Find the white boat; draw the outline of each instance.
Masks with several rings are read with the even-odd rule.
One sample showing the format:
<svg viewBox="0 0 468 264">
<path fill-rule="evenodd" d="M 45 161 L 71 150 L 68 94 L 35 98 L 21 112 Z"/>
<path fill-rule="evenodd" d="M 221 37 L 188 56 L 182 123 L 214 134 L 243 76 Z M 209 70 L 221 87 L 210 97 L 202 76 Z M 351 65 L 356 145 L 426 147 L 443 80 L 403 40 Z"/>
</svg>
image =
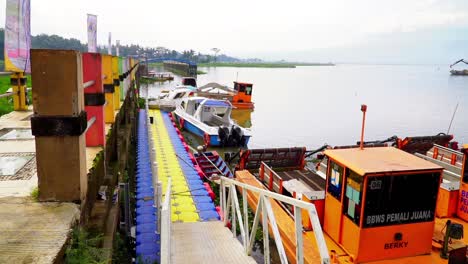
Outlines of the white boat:
<svg viewBox="0 0 468 264">
<path fill-rule="evenodd" d="M 176 119 L 181 127 L 198 136 L 203 138 L 205 145 L 210 146 L 218 146 L 225 147 L 229 146 L 238 147 L 246 147 L 251 136 L 251 131 L 238 125 L 231 118 L 232 104 L 226 100 L 219 100 L 202 97 L 185 97 L 176 106 L 174 113 Z"/>
<path fill-rule="evenodd" d="M 178 86 L 171 90 L 167 91 L 163 91 L 155 98 L 150 98 L 148 104 L 149 108 L 156 109 L 160 109 L 169 112 L 174 111 L 176 107 L 176 103 L 186 97 L 194 95 L 196 88 L 189 86 Z"/>
</svg>

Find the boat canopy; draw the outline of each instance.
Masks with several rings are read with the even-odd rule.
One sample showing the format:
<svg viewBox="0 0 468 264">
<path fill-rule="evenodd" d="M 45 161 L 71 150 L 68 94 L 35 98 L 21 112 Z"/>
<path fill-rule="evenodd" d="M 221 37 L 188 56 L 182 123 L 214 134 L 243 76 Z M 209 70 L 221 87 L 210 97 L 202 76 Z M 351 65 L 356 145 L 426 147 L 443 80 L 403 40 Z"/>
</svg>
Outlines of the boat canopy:
<svg viewBox="0 0 468 264">
<path fill-rule="evenodd" d="M 231 106 L 228 102 L 224 101 L 217 101 L 213 100 L 209 100 L 204 103 L 205 106 L 220 107 L 231 107 Z"/>
</svg>

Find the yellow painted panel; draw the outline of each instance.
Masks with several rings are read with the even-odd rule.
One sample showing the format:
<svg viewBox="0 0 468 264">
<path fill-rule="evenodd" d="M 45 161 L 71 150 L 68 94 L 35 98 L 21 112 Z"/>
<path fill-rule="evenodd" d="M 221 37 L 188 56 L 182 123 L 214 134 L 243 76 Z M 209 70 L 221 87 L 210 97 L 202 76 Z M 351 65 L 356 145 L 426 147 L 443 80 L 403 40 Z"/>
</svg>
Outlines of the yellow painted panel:
<svg viewBox="0 0 468 264">
<path fill-rule="evenodd" d="M 105 75 L 105 79 L 103 80 L 103 84 L 106 85 L 113 85 L 112 63 L 112 56 L 103 54 L 101 55 L 102 61 L 102 74 Z M 115 116 L 114 107 L 114 93 L 105 93 L 106 104 L 104 107 L 105 119 L 105 123 L 114 123 Z"/>
<path fill-rule="evenodd" d="M 16 85 L 12 86 L 13 90 L 13 98 L 14 110 L 17 111 L 24 111 L 28 109 L 27 105 L 26 104 L 26 87 L 27 86 L 19 84 L 21 85 Z M 23 72 L 17 72 L 13 74 L 12 73 L 11 78 L 17 78 L 15 79 L 25 78 Z"/>
<path fill-rule="evenodd" d="M 110 55 L 101 54 L 102 62 L 102 74 L 106 76 L 107 77 L 103 80 L 103 84 L 113 84 L 112 62 L 112 56 Z"/>
<path fill-rule="evenodd" d="M 114 99 L 113 101 L 114 95 L 113 93 L 105 93 L 105 97 L 106 103 L 104 110 L 105 114 L 105 123 L 114 123 L 115 117 L 115 113 L 113 105 Z"/>
</svg>

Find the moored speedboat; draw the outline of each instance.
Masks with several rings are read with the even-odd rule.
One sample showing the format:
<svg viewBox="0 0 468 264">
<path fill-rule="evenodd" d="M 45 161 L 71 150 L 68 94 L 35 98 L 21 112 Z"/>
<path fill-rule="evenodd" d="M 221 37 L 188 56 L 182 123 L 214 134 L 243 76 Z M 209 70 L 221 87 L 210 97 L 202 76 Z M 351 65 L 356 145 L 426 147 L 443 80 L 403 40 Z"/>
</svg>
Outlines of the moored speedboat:
<svg viewBox="0 0 468 264">
<path fill-rule="evenodd" d="M 233 106 L 239 109 L 254 109 L 254 104 L 252 101 L 252 94 L 253 84 L 250 83 L 234 82 L 234 88 L 227 87 L 214 82 L 198 87 L 197 95 L 210 98 L 226 100 L 230 101 Z"/>
<path fill-rule="evenodd" d="M 170 81 L 174 80 L 174 78 L 170 72 L 163 72 L 149 71 L 147 76 L 142 76 L 142 78 L 143 78 L 150 81 L 157 81 L 159 82 Z"/>
<path fill-rule="evenodd" d="M 182 128 L 202 138 L 206 146 L 217 146 L 226 147 L 230 146 L 237 147 L 246 147 L 251 135 L 251 131 L 236 124 L 231 118 L 232 105 L 229 101 L 212 99 L 201 97 L 189 97 L 181 100 L 180 103 L 176 103 L 175 117 Z"/>
<path fill-rule="evenodd" d="M 149 108 L 156 109 L 160 109 L 164 111 L 170 112 L 175 110 L 177 102 L 181 100 L 186 97 L 193 96 L 195 87 L 190 86 L 177 86 L 176 88 L 167 92 L 161 93 L 158 97 L 153 99 L 149 99 L 148 106 L 149 104 Z"/>
</svg>

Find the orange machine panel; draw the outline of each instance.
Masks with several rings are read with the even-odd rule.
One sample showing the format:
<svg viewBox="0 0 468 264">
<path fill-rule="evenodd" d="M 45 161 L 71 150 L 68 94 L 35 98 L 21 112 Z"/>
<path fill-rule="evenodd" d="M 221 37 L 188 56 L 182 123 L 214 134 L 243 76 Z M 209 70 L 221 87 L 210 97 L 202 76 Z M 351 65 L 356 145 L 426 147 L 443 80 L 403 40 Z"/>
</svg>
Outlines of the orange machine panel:
<svg viewBox="0 0 468 264">
<path fill-rule="evenodd" d="M 363 262 L 414 256 L 431 253 L 432 238 L 434 227 L 434 222 L 424 222 L 418 223 L 397 225 L 362 229 L 360 238 L 359 253 L 356 260 L 358 263 Z"/>
<path fill-rule="evenodd" d="M 336 242 L 339 243 L 341 224 L 341 217 L 342 217 L 341 213 L 342 207 L 340 202 L 334 197 L 327 192 L 325 200 L 325 206 L 324 221 L 323 228 L 325 232 L 329 234 L 332 239 Z"/>
<path fill-rule="evenodd" d="M 342 224 L 343 222 L 342 228 L 342 232 L 341 243 L 340 243 L 346 250 L 354 259 L 356 257 L 359 251 L 360 231 L 361 229 L 351 220 L 347 217 L 343 215 Z"/>
<path fill-rule="evenodd" d="M 320 223 L 323 227 L 324 215 L 324 209 L 325 201 L 324 199 L 316 200 L 312 200 L 308 199 L 303 193 L 302 199 L 303 201 L 311 203 L 315 205 L 316 209 L 320 222 Z M 305 230 L 312 230 L 312 226 L 309 215 L 307 211 L 307 210 L 302 209 L 302 220 L 303 226 Z"/>
<path fill-rule="evenodd" d="M 436 210 L 436 216 L 442 218 L 447 217 L 451 217 L 455 216 L 457 212 L 459 193 L 459 188 L 457 188 L 445 187 L 443 182 L 439 190 L 437 201 Z"/>
</svg>

